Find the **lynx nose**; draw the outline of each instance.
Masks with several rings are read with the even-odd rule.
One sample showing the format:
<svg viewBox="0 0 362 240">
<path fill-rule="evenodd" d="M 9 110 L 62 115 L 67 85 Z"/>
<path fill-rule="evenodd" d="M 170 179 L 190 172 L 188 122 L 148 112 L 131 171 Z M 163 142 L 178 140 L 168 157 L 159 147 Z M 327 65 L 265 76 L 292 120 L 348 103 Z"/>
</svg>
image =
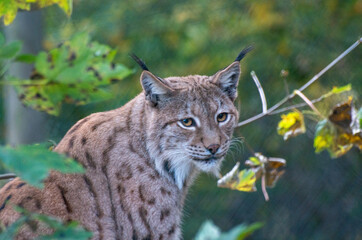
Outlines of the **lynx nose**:
<svg viewBox="0 0 362 240">
<path fill-rule="evenodd" d="M 212 144 L 206 148 L 213 154 L 215 154 L 219 148 L 221 146 L 218 144 Z"/>
</svg>

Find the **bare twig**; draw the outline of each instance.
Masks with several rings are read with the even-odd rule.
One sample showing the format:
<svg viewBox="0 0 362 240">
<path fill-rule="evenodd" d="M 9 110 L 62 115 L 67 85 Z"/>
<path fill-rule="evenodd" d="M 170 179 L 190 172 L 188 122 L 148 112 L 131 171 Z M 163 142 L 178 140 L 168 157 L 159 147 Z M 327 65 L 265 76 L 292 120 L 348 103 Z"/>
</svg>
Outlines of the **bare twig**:
<svg viewBox="0 0 362 240">
<path fill-rule="evenodd" d="M 353 50 L 361 43 L 362 39 L 362 38 L 360 38 L 354 43 L 346 50 L 335 59 L 305 84 L 298 89 L 301 93 L 303 91 L 313 83 L 317 80 L 326 72 L 342 59 Z M 259 119 L 267 115 L 271 114 L 281 106 L 287 102 L 289 100 L 296 96 L 296 95 L 295 91 L 293 93 L 287 96 L 266 111 L 256 115 L 239 123 L 238 123 L 237 127 L 240 127 L 250 123 Z"/>
<path fill-rule="evenodd" d="M 16 178 L 16 175 L 12 173 L 8 173 L 6 174 L 1 174 L 0 176 L 0 180 L 8 179 L 15 178 Z"/>
<path fill-rule="evenodd" d="M 270 115 L 278 114 L 280 113 L 294 109 L 303 107 L 308 106 L 308 104 L 304 102 L 298 104 L 296 104 L 276 110 L 269 114 Z M 326 98 L 323 96 L 317 99 L 310 100 L 313 104 L 321 101 Z"/>
<path fill-rule="evenodd" d="M 265 95 L 262 87 L 257 76 L 256 75 L 254 71 L 253 72 L 252 70 L 251 75 L 256 85 L 259 92 L 260 97 L 262 104 L 262 112 L 265 113 L 267 112 L 267 103 Z"/>
<path fill-rule="evenodd" d="M 263 173 L 261 179 L 261 184 L 262 190 L 265 200 L 265 201 L 269 201 L 269 198 L 266 188 L 265 180 L 266 181 L 265 177 L 265 173 Z"/>
<path fill-rule="evenodd" d="M 314 105 L 301 91 L 297 90 L 294 91 L 295 93 L 296 94 L 305 101 L 312 110 L 322 118 L 323 118 L 323 116 Z"/>
<path fill-rule="evenodd" d="M 362 39 L 361 37 L 359 40 L 358 40 L 353 44 L 346 50 L 335 59 L 328 65 L 316 75 L 304 85 L 300 88 L 298 90 L 302 92 L 303 91 L 313 83 L 321 76 L 337 63 L 353 50 L 361 43 Z"/>
</svg>

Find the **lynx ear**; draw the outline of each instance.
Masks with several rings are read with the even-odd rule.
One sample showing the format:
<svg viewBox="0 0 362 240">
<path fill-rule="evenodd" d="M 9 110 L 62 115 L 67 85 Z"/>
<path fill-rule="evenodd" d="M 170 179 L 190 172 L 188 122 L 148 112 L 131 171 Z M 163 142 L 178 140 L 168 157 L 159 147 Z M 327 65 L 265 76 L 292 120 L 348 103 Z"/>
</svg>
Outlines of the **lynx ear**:
<svg viewBox="0 0 362 240">
<path fill-rule="evenodd" d="M 223 70 L 217 73 L 213 81 L 216 84 L 221 88 L 221 90 L 225 92 L 230 98 L 233 102 L 236 99 L 237 95 L 237 88 L 240 75 L 240 69 L 239 62 L 233 62 L 232 64 L 227 67 Z"/>
<path fill-rule="evenodd" d="M 151 72 L 147 71 L 143 71 L 141 75 L 141 83 L 144 90 L 145 91 L 146 99 L 150 101 L 153 105 L 153 106 L 157 106 L 158 103 L 164 96 L 169 94 L 173 92 L 173 89 L 172 89 L 160 78 L 152 74 Z"/>
<path fill-rule="evenodd" d="M 253 50 L 253 46 L 248 46 L 241 51 L 237 57 L 234 62 L 224 69 L 218 72 L 215 76 L 213 80 L 214 83 L 220 86 L 220 87 L 230 98 L 233 102 L 236 99 L 237 95 L 237 89 L 238 83 L 240 76 L 240 61 L 244 58 L 246 54 L 252 50 Z"/>
</svg>

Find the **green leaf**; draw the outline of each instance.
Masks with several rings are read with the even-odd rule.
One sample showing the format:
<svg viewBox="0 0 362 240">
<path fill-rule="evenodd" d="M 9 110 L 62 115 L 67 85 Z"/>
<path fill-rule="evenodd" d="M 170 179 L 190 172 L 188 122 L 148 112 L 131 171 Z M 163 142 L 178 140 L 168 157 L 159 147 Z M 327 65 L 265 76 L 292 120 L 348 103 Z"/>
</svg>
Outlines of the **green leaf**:
<svg viewBox="0 0 362 240">
<path fill-rule="evenodd" d="M 335 85 L 331 91 L 331 93 L 335 94 L 339 94 L 347 91 L 351 91 L 352 89 L 352 88 L 351 84 L 347 84 L 347 85 L 339 87 L 335 87 Z"/>
<path fill-rule="evenodd" d="M 0 48 L 0 59 L 10 59 L 14 57 L 20 50 L 22 46 L 21 42 L 19 41 L 15 41 L 8 44 L 7 45 Z"/>
<path fill-rule="evenodd" d="M 320 97 L 320 99 L 322 99 L 327 98 L 336 94 L 339 94 L 344 92 L 351 91 L 352 89 L 352 85 L 350 84 L 349 84 L 339 87 L 334 86 L 331 91 L 328 92 Z"/>
<path fill-rule="evenodd" d="M 14 85 L 19 97 L 23 104 L 36 110 L 43 111 L 53 115 L 59 115 L 63 101 L 70 104 L 83 105 L 91 102 L 102 101 L 112 98 L 112 95 L 105 87 L 130 75 L 132 71 L 121 64 L 117 64 L 113 62 L 116 52 L 108 46 L 100 44 L 96 42 L 91 42 L 89 36 L 84 33 L 80 33 L 73 36 L 70 40 L 65 42 L 59 47 L 47 52 L 41 52 L 35 58 L 35 70 L 30 79 L 21 80 L 17 79 L 10 81 Z"/>
<path fill-rule="evenodd" d="M 334 143 L 333 144 L 334 138 L 334 129 L 330 122 L 326 119 L 325 119 L 321 121 L 316 125 L 316 129 L 314 141 L 315 152 L 318 153 L 326 149 L 331 149 Z"/>
<path fill-rule="evenodd" d="M 25 181 L 32 185 L 36 187 L 42 187 L 43 185 L 42 181 L 48 176 L 50 170 L 56 170 L 65 173 L 83 173 L 84 170 L 80 164 L 64 155 L 49 151 L 44 144 L 36 144 L 34 145 L 22 145 L 15 148 L 7 146 L 0 146 L 0 160 L 4 163 L 5 167 L 13 172 Z"/>
<path fill-rule="evenodd" d="M 196 235 L 195 240 L 218 240 L 221 234 L 221 232 L 220 230 L 212 221 L 208 220 L 203 223 Z"/>
<path fill-rule="evenodd" d="M 235 227 L 228 232 L 227 233 L 223 233 L 218 239 L 219 240 L 242 240 L 249 236 L 255 231 L 259 229 L 263 226 L 263 224 L 258 222 L 250 225 L 242 224 L 239 225 Z"/>
<path fill-rule="evenodd" d="M 15 59 L 15 61 L 21 62 L 28 63 L 30 64 L 35 62 L 36 58 L 36 56 L 31 54 L 20 54 L 22 55 L 18 55 Z"/>
<path fill-rule="evenodd" d="M 362 107 L 361 107 L 358 112 L 357 114 L 357 118 L 359 122 L 359 126 L 361 130 L 362 128 Z"/>
</svg>

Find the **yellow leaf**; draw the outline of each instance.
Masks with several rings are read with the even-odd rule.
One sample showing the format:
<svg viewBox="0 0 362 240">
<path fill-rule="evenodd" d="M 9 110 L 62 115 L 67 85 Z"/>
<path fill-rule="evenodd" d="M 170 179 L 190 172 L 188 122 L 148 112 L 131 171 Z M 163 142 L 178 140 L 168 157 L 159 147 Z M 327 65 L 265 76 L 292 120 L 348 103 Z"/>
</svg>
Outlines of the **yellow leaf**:
<svg viewBox="0 0 362 240">
<path fill-rule="evenodd" d="M 323 136 L 316 136 L 314 140 L 314 146 L 316 150 L 317 154 L 325 149 L 330 148 L 332 146 L 331 142 L 333 141 L 331 137 L 325 135 Z"/>
<path fill-rule="evenodd" d="M 353 135 L 351 130 L 347 128 L 347 129 L 342 128 L 338 125 L 332 123 L 326 119 L 317 124 L 317 128 L 316 135 L 314 141 L 314 146 L 317 153 L 318 153 L 324 150 L 327 150 L 333 158 L 339 157 L 343 155 L 349 151 L 354 145 L 361 150 L 362 148 L 362 134 L 359 132 Z"/>
<path fill-rule="evenodd" d="M 56 1 L 60 8 L 62 8 L 67 15 L 70 16 L 72 12 L 72 0 L 60 0 Z"/>
<path fill-rule="evenodd" d="M 331 91 L 331 93 L 336 94 L 342 93 L 346 91 L 351 91 L 352 89 L 352 88 L 351 84 L 346 85 L 341 87 L 338 87 L 334 86 Z"/>
<path fill-rule="evenodd" d="M 12 23 L 16 16 L 17 12 L 17 10 L 13 11 L 9 11 L 5 16 L 4 14 L 4 22 L 5 26 L 10 25 L 8 24 Z"/>
<path fill-rule="evenodd" d="M 262 163 L 258 157 L 250 157 L 249 159 L 245 161 L 245 165 L 250 166 L 248 167 L 253 167 L 260 166 Z"/>
<path fill-rule="evenodd" d="M 360 149 L 361 151 L 362 147 L 362 139 L 360 134 L 356 134 L 354 135 L 347 133 L 339 133 L 336 139 L 336 140 L 333 153 L 335 154 L 335 157 L 338 157 L 343 155 L 349 151 L 353 146 L 354 145 Z"/>
<path fill-rule="evenodd" d="M 255 174 L 252 170 L 245 170 L 245 169 L 239 172 L 238 170 L 240 163 L 238 162 L 229 173 L 228 173 L 217 182 L 218 187 L 227 188 L 234 190 L 244 191 L 249 192 L 256 191 L 255 183 L 256 179 Z"/>
<path fill-rule="evenodd" d="M 351 135 L 350 136 L 350 142 L 360 149 L 361 151 L 362 149 L 362 138 L 361 133 L 357 133 L 359 134 Z"/>
<path fill-rule="evenodd" d="M 296 136 L 305 132 L 305 127 L 303 114 L 297 110 L 294 110 L 294 111 L 287 114 L 287 115 L 283 114 L 281 117 L 282 119 L 278 124 L 278 134 L 283 136 L 284 140 L 286 140 L 292 137 Z"/>
<path fill-rule="evenodd" d="M 256 179 L 255 174 L 252 170 L 247 170 L 243 169 L 245 170 L 240 171 L 238 175 L 239 179 L 240 180 L 232 185 L 232 189 L 235 189 L 241 191 L 251 192 L 256 191 L 255 183 Z"/>
</svg>

